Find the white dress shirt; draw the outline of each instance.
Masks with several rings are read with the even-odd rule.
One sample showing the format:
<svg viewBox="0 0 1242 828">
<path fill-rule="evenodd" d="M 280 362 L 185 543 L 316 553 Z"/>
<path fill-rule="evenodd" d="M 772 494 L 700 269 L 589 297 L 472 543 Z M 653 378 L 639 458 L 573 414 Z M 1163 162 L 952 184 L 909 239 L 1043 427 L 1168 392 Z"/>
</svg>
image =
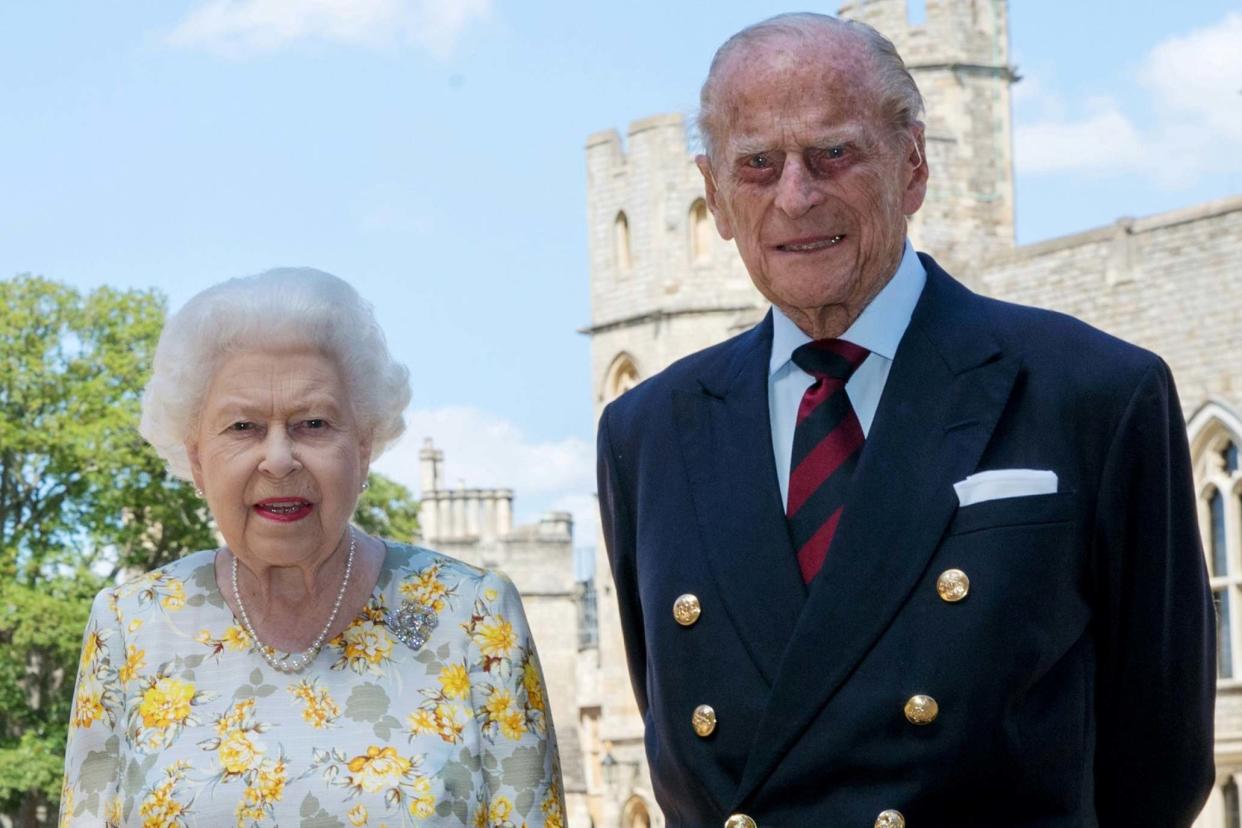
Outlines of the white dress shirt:
<svg viewBox="0 0 1242 828">
<path fill-rule="evenodd" d="M 846 390 L 865 436 L 869 433 L 899 342 L 904 334 L 926 281 L 926 272 L 908 239 L 897 272 L 840 338 L 867 349 L 870 353 L 846 384 Z M 794 350 L 812 339 L 778 308 L 773 307 L 773 336 L 768 387 L 768 395 L 774 457 L 783 503 L 787 503 L 792 449 L 798 410 L 804 391 L 815 382 L 813 377 L 794 364 L 791 358 Z"/>
</svg>

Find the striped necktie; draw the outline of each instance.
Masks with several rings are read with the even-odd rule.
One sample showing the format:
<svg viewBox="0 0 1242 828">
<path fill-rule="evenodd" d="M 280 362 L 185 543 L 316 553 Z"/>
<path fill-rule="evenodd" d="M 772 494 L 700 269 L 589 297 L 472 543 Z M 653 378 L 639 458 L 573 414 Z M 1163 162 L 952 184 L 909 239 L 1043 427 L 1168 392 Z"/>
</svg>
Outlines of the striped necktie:
<svg viewBox="0 0 1242 828">
<path fill-rule="evenodd" d="M 821 339 L 802 345 L 792 355 L 793 362 L 816 379 L 805 392 L 800 403 L 794 436 L 788 491 L 787 516 L 800 570 L 808 585 L 822 567 L 845 504 L 854 470 L 864 442 L 864 435 L 845 388 L 846 382 L 870 351 L 840 339 Z"/>
</svg>

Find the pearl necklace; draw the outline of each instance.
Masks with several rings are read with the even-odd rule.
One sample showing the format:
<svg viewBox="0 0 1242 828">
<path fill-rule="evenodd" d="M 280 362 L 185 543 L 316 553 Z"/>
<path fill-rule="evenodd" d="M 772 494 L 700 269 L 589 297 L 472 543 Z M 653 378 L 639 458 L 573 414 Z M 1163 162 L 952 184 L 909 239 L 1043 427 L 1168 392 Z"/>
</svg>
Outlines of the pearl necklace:
<svg viewBox="0 0 1242 828">
<path fill-rule="evenodd" d="M 349 528 L 350 542 L 343 580 L 330 615 L 324 627 L 309 647 L 300 653 L 294 654 L 278 659 L 273 654 L 273 648 L 264 645 L 260 640 L 252 625 L 238 588 L 238 561 L 236 555 L 232 557 L 232 587 L 236 603 L 240 611 L 244 627 L 262 658 L 274 669 L 286 674 L 299 672 L 312 662 L 319 652 L 340 610 L 350 579 L 356 546 L 356 533 L 351 525 Z"/>
</svg>

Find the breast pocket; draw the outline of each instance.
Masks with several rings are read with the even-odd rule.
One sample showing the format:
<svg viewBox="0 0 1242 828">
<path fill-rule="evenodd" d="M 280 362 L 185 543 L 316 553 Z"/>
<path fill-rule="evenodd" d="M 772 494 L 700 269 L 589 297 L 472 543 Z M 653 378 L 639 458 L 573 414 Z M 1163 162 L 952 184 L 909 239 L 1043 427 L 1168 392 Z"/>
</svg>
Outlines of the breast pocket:
<svg viewBox="0 0 1242 828">
<path fill-rule="evenodd" d="M 1077 511 L 1074 492 L 1057 492 L 1059 493 L 1002 498 L 982 502 L 959 508 L 947 530 L 947 536 L 951 537 L 1001 527 L 1018 527 L 1071 522 L 1075 519 Z"/>
</svg>

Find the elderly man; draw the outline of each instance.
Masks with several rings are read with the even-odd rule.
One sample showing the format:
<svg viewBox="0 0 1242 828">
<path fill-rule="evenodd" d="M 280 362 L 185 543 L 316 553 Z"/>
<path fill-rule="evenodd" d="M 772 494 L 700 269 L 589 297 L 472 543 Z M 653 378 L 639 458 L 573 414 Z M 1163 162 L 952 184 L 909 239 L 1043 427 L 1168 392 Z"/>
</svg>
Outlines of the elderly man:
<svg viewBox="0 0 1242 828">
<path fill-rule="evenodd" d="M 1169 370 L 1159 358 L 1066 317 L 977 297 L 906 242 L 906 219 L 922 205 L 928 178 L 919 92 L 891 43 L 865 25 L 806 14 L 781 16 L 743 30 L 718 50 L 701 95 L 705 154 L 698 159 L 719 233 L 734 241 L 757 288 L 774 306 L 761 325 L 683 360 L 609 405 L 599 426 L 599 485 L 605 532 L 656 795 L 671 826 L 911 826 L 1185 826 L 1191 823 L 1212 783 L 1213 615 L 1200 547 L 1182 416 Z"/>
</svg>

